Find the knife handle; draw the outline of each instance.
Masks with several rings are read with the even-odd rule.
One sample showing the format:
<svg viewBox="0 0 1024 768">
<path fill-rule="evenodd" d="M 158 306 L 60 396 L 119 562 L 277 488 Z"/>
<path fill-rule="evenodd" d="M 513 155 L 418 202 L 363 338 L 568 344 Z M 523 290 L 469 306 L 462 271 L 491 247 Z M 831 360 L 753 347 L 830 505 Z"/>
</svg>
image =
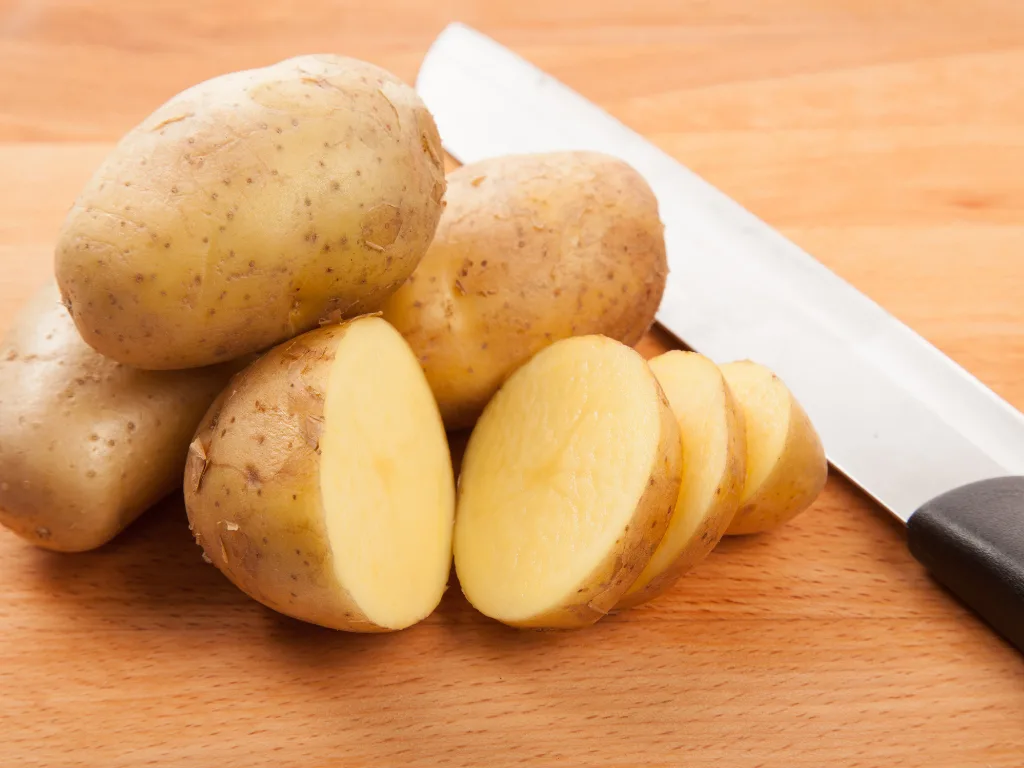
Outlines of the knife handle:
<svg viewBox="0 0 1024 768">
<path fill-rule="evenodd" d="M 914 557 L 926 567 L 934 577 L 976 612 L 1020 651 L 1024 652 L 1024 477 L 1004 477 L 972 483 L 945 493 L 926 503 L 909 518 L 907 531 L 909 548 Z"/>
</svg>

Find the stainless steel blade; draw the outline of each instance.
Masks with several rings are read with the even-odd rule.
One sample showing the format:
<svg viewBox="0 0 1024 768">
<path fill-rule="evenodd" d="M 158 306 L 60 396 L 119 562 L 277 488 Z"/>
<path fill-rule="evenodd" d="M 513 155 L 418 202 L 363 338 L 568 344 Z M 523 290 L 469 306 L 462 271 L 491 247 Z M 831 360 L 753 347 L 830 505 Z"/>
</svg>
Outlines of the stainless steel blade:
<svg viewBox="0 0 1024 768">
<path fill-rule="evenodd" d="M 424 59 L 417 81 L 418 91 L 436 119 L 446 150 L 464 163 L 505 154 L 573 150 L 596 150 L 624 159 L 645 176 L 658 198 L 670 261 L 670 279 L 657 319 L 675 335 L 718 362 L 749 357 L 774 369 L 795 393 L 820 431 L 831 463 L 904 521 L 924 501 L 966 482 L 1009 474 L 1024 474 L 1024 416 L 943 354 L 777 232 L 643 138 L 576 93 L 485 36 L 458 23 L 442 32 Z"/>
</svg>

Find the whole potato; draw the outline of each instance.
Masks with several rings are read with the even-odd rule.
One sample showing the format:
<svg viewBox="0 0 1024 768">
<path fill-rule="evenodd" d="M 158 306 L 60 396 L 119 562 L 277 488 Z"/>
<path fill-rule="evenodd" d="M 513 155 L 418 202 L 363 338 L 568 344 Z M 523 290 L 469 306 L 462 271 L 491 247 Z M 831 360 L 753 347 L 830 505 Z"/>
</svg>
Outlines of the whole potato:
<svg viewBox="0 0 1024 768">
<path fill-rule="evenodd" d="M 384 316 L 407 338 L 422 363 L 449 430 L 471 425 L 506 378 L 535 353 L 560 338 L 599 333 L 633 346 L 651 325 L 661 299 L 668 271 L 662 228 L 655 197 L 642 177 L 624 162 L 597 153 L 575 152 L 505 157 L 462 167 L 448 176 L 447 206 L 432 245 L 414 275 L 384 304 Z"/>
<path fill-rule="evenodd" d="M 237 366 L 229 364 L 188 371 L 158 372 L 137 371 L 104 357 L 84 343 L 60 301 L 56 287 L 51 283 L 40 291 L 22 311 L 0 347 L 0 523 L 39 547 L 63 551 L 84 551 L 105 544 L 146 509 L 180 485 L 189 442 L 198 422 Z"/>
<path fill-rule="evenodd" d="M 143 369 L 171 369 L 201 366 L 257 351 L 318 325 L 373 309 L 412 272 L 430 242 L 438 222 L 445 185 L 439 137 L 430 114 L 411 88 L 376 66 L 336 56 L 302 56 L 264 68 L 224 75 L 190 88 L 162 106 L 124 137 L 90 180 L 64 222 L 55 253 L 56 276 L 65 302 L 86 342 L 110 358 Z"/>
<path fill-rule="evenodd" d="M 348 631 L 377 632 L 405 628 L 427 616 L 441 600 L 451 568 L 455 487 L 450 454 L 438 409 L 418 362 L 401 335 L 379 317 L 362 317 L 341 324 L 325 326 L 278 345 L 236 376 L 204 417 L 190 448 L 185 477 L 185 497 L 191 528 L 209 560 L 245 593 L 274 610 L 305 621 Z"/>
</svg>

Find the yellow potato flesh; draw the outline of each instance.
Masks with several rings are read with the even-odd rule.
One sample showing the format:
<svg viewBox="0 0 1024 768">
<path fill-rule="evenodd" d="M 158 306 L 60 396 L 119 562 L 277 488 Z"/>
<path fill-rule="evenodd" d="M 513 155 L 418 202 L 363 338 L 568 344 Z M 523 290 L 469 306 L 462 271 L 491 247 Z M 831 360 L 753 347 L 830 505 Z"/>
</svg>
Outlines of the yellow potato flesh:
<svg viewBox="0 0 1024 768">
<path fill-rule="evenodd" d="M 661 594 L 680 576 L 706 557 L 723 536 L 738 506 L 745 476 L 745 439 L 741 413 L 718 367 L 709 359 L 693 352 L 672 351 L 652 359 L 649 363 L 667 397 L 680 429 L 683 448 L 683 473 L 679 496 L 667 532 L 651 560 L 620 603 L 620 608 L 635 605 Z"/>
<path fill-rule="evenodd" d="M 747 453 L 747 477 L 739 507 L 726 533 L 730 535 L 757 533 L 777 527 L 808 508 L 821 491 L 827 479 L 827 463 L 821 440 L 807 415 L 783 382 L 771 370 L 749 360 L 722 365 L 722 373 L 743 410 L 746 427 Z"/>
<path fill-rule="evenodd" d="M 338 345 L 326 396 L 321 448 L 320 485 L 327 533 L 333 554 L 334 574 L 369 621 L 383 628 L 402 628 L 427 616 L 441 599 L 450 569 L 454 496 L 451 465 L 445 437 L 435 403 L 416 360 L 397 332 L 383 321 L 356 322 Z"/>
<path fill-rule="evenodd" d="M 764 367 L 751 365 L 725 367 L 724 374 L 747 415 L 746 426 L 748 449 L 748 459 L 747 474 L 741 503 L 748 501 L 764 483 L 778 462 L 784 448 L 789 427 L 790 407 L 790 394 L 784 385 Z"/>
<path fill-rule="evenodd" d="M 185 498 L 191 529 L 210 562 L 247 594 L 268 607 L 298 619 L 346 631 L 379 632 L 404 628 L 427 616 L 442 598 L 450 571 L 455 489 L 449 452 L 439 412 L 421 368 L 405 340 L 381 318 L 364 316 L 340 325 L 328 325 L 276 346 L 238 374 L 208 411 L 193 439 L 185 472 Z"/>
<path fill-rule="evenodd" d="M 632 349 L 603 337 L 591 336 L 565 340 L 545 349 L 512 376 L 486 408 L 471 437 L 463 463 L 456 520 L 455 562 L 462 589 L 471 603 L 484 614 L 513 625 L 532 626 L 549 624 L 540 617 L 571 611 L 573 603 L 610 588 L 603 564 L 614 558 L 636 567 L 627 581 L 614 585 L 619 597 L 646 562 L 664 531 L 678 485 L 678 433 L 673 422 L 674 461 L 669 460 L 667 505 L 660 510 L 661 520 L 643 508 L 643 498 L 661 470 L 664 445 L 663 396 L 647 365 Z M 653 545 L 635 550 L 640 527 L 649 528 Z M 562 617 L 549 625 L 570 626 L 573 619 Z"/>
</svg>

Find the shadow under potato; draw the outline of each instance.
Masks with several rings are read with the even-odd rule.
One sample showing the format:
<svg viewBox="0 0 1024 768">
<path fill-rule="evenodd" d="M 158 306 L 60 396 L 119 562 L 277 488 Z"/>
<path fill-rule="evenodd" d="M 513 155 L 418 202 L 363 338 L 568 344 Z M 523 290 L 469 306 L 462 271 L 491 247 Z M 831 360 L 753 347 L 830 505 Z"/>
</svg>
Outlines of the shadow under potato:
<svg viewBox="0 0 1024 768">
<path fill-rule="evenodd" d="M 542 631 L 511 628 L 479 613 L 464 599 L 453 567 L 446 592 L 436 610 L 419 624 L 398 632 L 373 635 L 343 632 L 306 623 L 278 613 L 243 594 L 218 569 L 202 560 L 202 552 L 191 535 L 181 495 L 173 494 L 142 516 L 111 543 L 91 552 L 76 554 L 53 553 L 24 545 L 27 562 L 26 581 L 30 588 L 45 594 L 46 609 L 60 625 L 80 630 L 122 631 L 144 633 L 150 630 L 171 630 L 166 642 L 182 641 L 184 637 L 221 638 L 220 642 L 247 643 L 253 640 L 269 643 L 288 667 L 339 667 L 382 655 L 402 657 L 421 648 L 448 645 L 456 634 L 458 645 L 471 644 L 485 657 L 502 656 L 522 660 L 538 653 L 558 652 L 579 642 L 579 630 Z M 595 634 L 628 632 L 629 619 L 615 614 L 583 632 L 594 642 Z M 723 542 L 724 550 L 736 552 L 758 545 L 758 537 L 741 537 Z"/>
<path fill-rule="evenodd" d="M 442 624 L 480 624 L 517 634 L 477 613 L 463 598 L 453 569 L 442 604 L 420 624 L 397 633 L 383 633 L 373 636 L 324 628 L 282 615 L 249 598 L 204 558 L 191 534 L 180 491 L 155 505 L 106 546 L 89 552 L 70 554 L 37 549 L 20 541 L 29 567 L 24 570 L 29 588 L 46 595 L 47 608 L 72 624 L 137 629 L 176 627 L 208 631 L 250 633 L 265 637 L 287 649 L 294 648 L 296 657 L 325 660 L 321 654 L 336 648 L 346 653 L 356 651 L 366 643 L 389 644 L 387 640 Z"/>
<path fill-rule="evenodd" d="M 103 617 L 107 614 L 129 615 L 133 624 L 151 621 L 163 624 L 176 619 L 194 621 L 199 617 L 210 616 L 209 607 L 242 604 L 248 599 L 214 568 L 203 561 L 201 551 L 190 532 L 182 498 L 179 492 L 169 496 L 145 513 L 111 542 L 93 551 L 71 554 L 34 549 L 31 572 L 37 580 L 36 587 L 46 592 L 49 602 L 64 606 L 77 617 Z"/>
</svg>

